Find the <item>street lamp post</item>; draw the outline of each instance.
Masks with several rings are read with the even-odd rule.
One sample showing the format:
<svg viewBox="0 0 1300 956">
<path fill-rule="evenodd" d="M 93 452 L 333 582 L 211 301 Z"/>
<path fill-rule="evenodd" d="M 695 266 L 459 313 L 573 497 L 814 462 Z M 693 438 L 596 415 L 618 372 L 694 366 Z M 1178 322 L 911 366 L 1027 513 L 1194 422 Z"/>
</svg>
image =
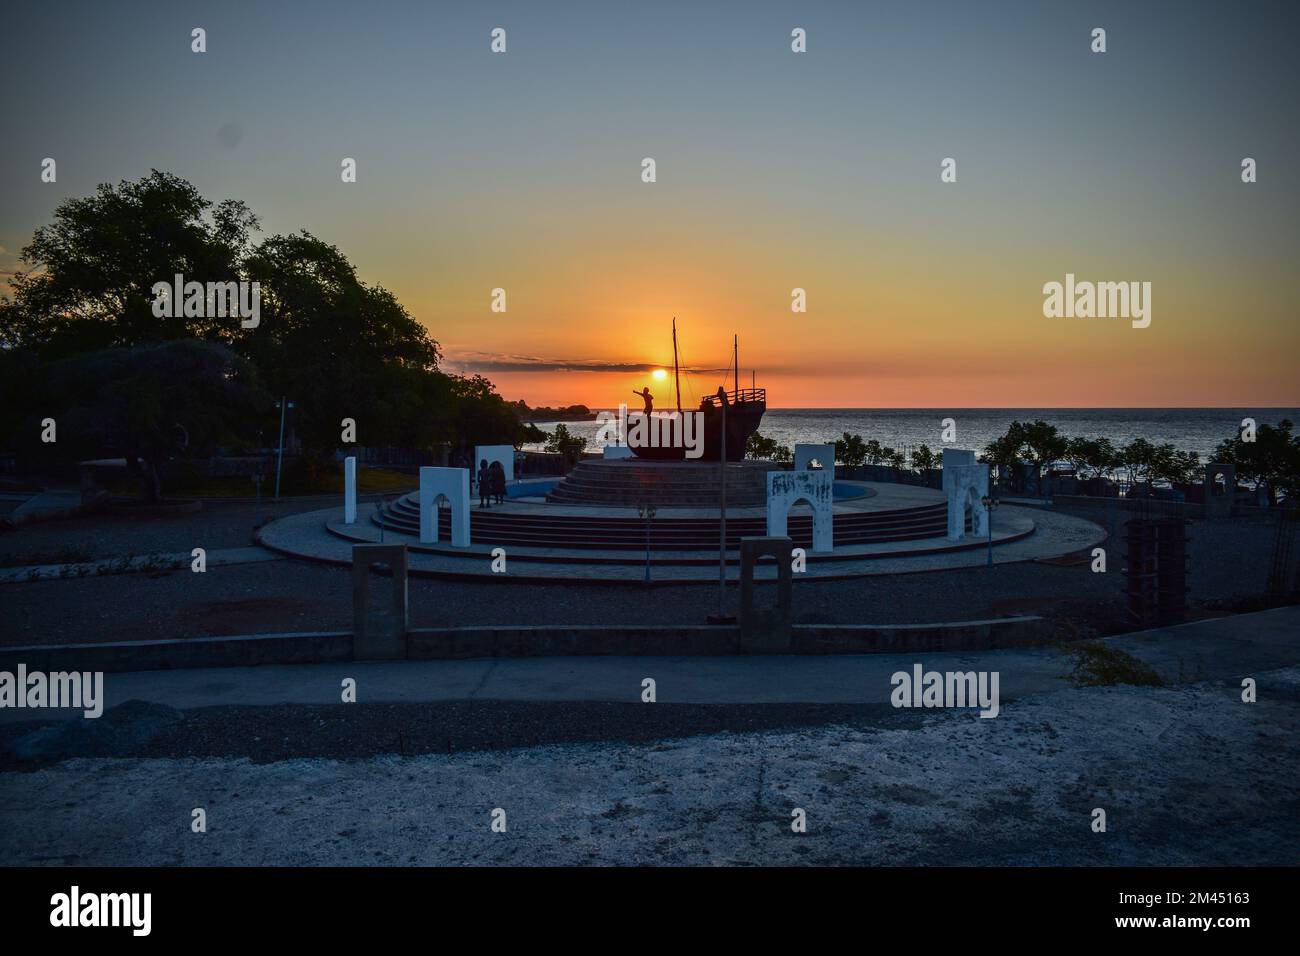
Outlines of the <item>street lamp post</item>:
<svg viewBox="0 0 1300 956">
<path fill-rule="evenodd" d="M 280 496 L 280 485 L 284 438 L 285 417 L 287 408 L 293 408 L 295 404 L 282 397 L 281 401 L 278 403 L 281 413 L 277 459 L 275 498 L 278 500 Z"/>
<path fill-rule="evenodd" d="M 251 477 L 256 487 L 256 504 L 254 522 L 254 531 L 261 528 L 262 497 L 262 484 L 264 477 L 263 472 L 264 460 L 260 454 L 264 450 L 262 433 L 259 429 L 257 437 L 257 472 Z"/>
<path fill-rule="evenodd" d="M 651 521 L 654 517 L 657 510 L 655 506 L 647 502 L 638 505 L 638 514 L 645 521 L 646 537 L 646 557 L 644 582 L 648 585 L 651 581 L 651 566 L 650 562 L 651 546 Z"/>
<path fill-rule="evenodd" d="M 992 548 L 993 544 L 992 525 L 992 518 L 993 510 L 999 505 L 999 499 L 991 495 L 985 495 L 980 499 L 982 504 L 986 509 L 986 523 L 988 534 L 988 555 L 987 566 L 993 568 L 993 555 Z"/>
</svg>

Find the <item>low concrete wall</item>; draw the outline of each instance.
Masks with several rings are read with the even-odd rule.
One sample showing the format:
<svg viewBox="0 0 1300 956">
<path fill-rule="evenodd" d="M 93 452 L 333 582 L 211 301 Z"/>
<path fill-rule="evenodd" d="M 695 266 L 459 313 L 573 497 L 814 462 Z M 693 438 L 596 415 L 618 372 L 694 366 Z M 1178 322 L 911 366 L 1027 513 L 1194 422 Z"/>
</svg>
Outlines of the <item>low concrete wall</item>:
<svg viewBox="0 0 1300 956">
<path fill-rule="evenodd" d="M 573 626 L 475 627 L 432 629 L 414 629 L 408 633 L 407 655 L 409 659 L 551 656 L 725 656 L 739 653 L 739 629 L 733 626 L 690 625 L 634 626 L 577 625 Z"/>
<path fill-rule="evenodd" d="M 1091 510 L 1105 512 L 1114 512 L 1125 517 L 1136 516 L 1148 513 L 1159 513 L 1194 518 L 1204 518 L 1204 506 L 1201 504 L 1154 498 L 1145 499 L 1056 494 L 1046 506 L 1066 507 L 1079 510 Z"/>
<path fill-rule="evenodd" d="M 900 653 L 988 649 L 1044 644 L 1051 638 L 1051 627 L 1043 618 L 1034 616 L 1019 617 L 941 624 L 893 625 L 796 625 L 794 629 L 794 652 L 801 654 L 873 653 Z"/>
<path fill-rule="evenodd" d="M 490 657 L 567 656 L 727 656 L 743 653 L 737 626 L 686 625 L 642 626 L 575 625 L 569 626 L 428 628 L 408 631 L 406 659 L 458 659 Z M 353 661 L 352 632 L 308 632 L 152 641 L 0 648 L 0 670 L 14 672 L 20 662 L 30 671 L 86 670 L 112 672 Z M 793 654 L 892 653 L 987 649 L 1044 643 L 1049 637 L 1049 626 L 1039 617 L 1016 617 L 979 621 L 918 625 L 794 625 Z"/>
<path fill-rule="evenodd" d="M 443 629 L 414 629 L 408 635 L 408 659 L 546 656 L 727 656 L 743 652 L 738 628 L 733 626 L 641 626 L 619 627 L 593 625 L 565 627 L 474 627 Z M 905 625 L 797 625 L 793 626 L 792 654 L 893 653 L 950 650 L 974 650 L 1042 644 L 1050 637 L 1050 628 L 1041 617 L 1030 616 L 943 624 Z"/>
</svg>

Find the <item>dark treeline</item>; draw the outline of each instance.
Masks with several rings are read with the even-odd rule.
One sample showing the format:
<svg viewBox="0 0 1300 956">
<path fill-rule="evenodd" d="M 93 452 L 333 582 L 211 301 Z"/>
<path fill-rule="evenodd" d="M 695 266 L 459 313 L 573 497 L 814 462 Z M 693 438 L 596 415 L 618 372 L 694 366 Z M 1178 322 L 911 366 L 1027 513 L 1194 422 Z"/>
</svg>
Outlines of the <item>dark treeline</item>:
<svg viewBox="0 0 1300 956">
<path fill-rule="evenodd" d="M 535 408 L 528 406 L 522 399 L 511 404 L 517 409 L 520 419 L 525 422 L 565 422 L 588 421 L 596 419 L 596 414 L 587 406 L 581 404 L 559 407 L 540 406 Z"/>
<path fill-rule="evenodd" d="M 1181 451 L 1170 443 L 1156 444 L 1142 438 L 1117 447 L 1107 438 L 1067 437 L 1047 421 L 1011 422 L 1006 434 L 986 445 L 979 458 L 993 468 L 995 480 L 1010 492 L 1023 490 L 1023 466 L 1030 466 L 1039 480 L 1034 485 L 1041 487 L 1044 478 L 1050 486 L 1055 463 L 1066 462 L 1084 489 L 1123 482 L 1132 488 L 1166 482 L 1175 486 L 1201 483 L 1204 464 L 1197 453 Z M 1264 489 L 1272 501 L 1282 496 L 1292 499 L 1300 496 L 1300 436 L 1293 435 L 1293 423 L 1284 419 L 1275 426 L 1263 422 L 1249 436 L 1240 431 L 1217 445 L 1212 461 L 1234 465 L 1238 478 Z M 908 455 L 846 431 L 835 443 L 837 463 L 850 467 L 879 466 L 922 473 L 942 467 L 942 450 L 935 452 L 922 443 Z M 787 463 L 793 458 L 789 448 L 757 433 L 749 436 L 747 456 Z"/>
<path fill-rule="evenodd" d="M 278 397 L 294 402 L 293 424 L 307 468 L 330 469 L 342 443 L 343 419 L 355 420 L 358 445 L 429 448 L 436 444 L 517 443 L 540 438 L 482 376 L 456 376 L 439 370 L 439 345 L 388 290 L 364 283 L 340 249 L 304 231 L 255 241 L 259 220 L 245 204 L 231 199 L 213 205 L 183 179 L 155 171 L 139 181 L 100 186 L 95 195 L 65 201 L 22 251 L 25 268 L 12 279 L 13 295 L 0 298 L 0 395 L 7 413 L 0 425 L 0 446 L 35 468 L 95 457 L 124 457 L 150 498 L 160 495 L 159 467 L 168 459 L 247 451 L 276 442 Z M 186 282 L 258 284 L 261 313 L 255 325 L 211 309 L 158 308 L 154 284 L 171 283 L 178 273 Z M 55 422 L 57 441 L 49 442 L 48 421 Z"/>
</svg>

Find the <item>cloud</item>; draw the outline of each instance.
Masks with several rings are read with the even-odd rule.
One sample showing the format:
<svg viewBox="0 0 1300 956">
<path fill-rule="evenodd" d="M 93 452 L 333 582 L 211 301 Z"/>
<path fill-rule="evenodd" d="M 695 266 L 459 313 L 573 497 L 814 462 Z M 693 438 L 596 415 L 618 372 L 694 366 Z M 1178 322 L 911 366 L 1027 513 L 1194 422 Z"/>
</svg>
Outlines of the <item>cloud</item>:
<svg viewBox="0 0 1300 956">
<path fill-rule="evenodd" d="M 448 367 L 465 372 L 490 373 L 495 372 L 604 372 L 628 374 L 649 372 L 665 366 L 656 363 L 600 361 L 585 359 L 543 358 L 539 357 L 467 351 L 443 356 Z M 695 373 L 723 371 L 718 369 L 683 367 L 682 371 Z"/>
</svg>

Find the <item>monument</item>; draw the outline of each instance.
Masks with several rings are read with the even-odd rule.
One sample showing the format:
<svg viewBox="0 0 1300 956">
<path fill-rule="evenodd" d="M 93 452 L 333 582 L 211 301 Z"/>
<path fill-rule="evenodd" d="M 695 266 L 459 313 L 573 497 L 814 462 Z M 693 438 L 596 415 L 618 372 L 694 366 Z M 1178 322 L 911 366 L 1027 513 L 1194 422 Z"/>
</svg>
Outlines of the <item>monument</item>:
<svg viewBox="0 0 1300 956">
<path fill-rule="evenodd" d="M 358 660 L 398 659 L 406 656 L 406 634 L 409 627 L 408 559 L 407 548 L 402 544 L 365 544 L 352 547 L 353 609 L 353 659 Z M 376 564 L 385 564 L 390 577 L 391 595 L 386 607 L 371 600 L 370 585 L 371 572 Z"/>
<path fill-rule="evenodd" d="M 804 471 L 769 472 L 767 476 L 767 537 L 777 538 L 786 536 L 788 512 L 793 505 L 800 502 L 808 504 L 813 512 L 813 552 L 818 553 L 833 552 L 833 472 L 829 470 Z"/>
<path fill-rule="evenodd" d="M 744 537 L 740 538 L 741 566 L 740 584 L 741 588 L 738 617 L 742 653 L 785 653 L 791 649 L 793 616 L 792 607 L 792 570 L 791 565 L 792 539 L 783 537 Z M 776 595 L 774 605 L 764 608 L 758 607 L 755 600 L 755 567 L 761 557 L 773 557 L 777 570 Z"/>
<path fill-rule="evenodd" d="M 357 458 L 349 455 L 344 462 L 345 496 L 345 524 L 351 525 L 355 523 L 357 510 Z"/>
<path fill-rule="evenodd" d="M 494 462 L 499 462 L 502 466 L 507 482 L 514 481 L 515 448 L 511 445 L 476 445 L 471 471 L 475 477 L 482 461 L 486 461 L 490 465 Z"/>
<path fill-rule="evenodd" d="M 439 501 L 446 500 L 451 512 L 451 542 L 454 547 L 464 548 L 470 546 L 469 469 L 427 466 L 419 469 L 419 539 L 421 543 L 437 543 L 439 539 Z"/>
<path fill-rule="evenodd" d="M 1229 517 L 1232 513 L 1236 489 L 1236 465 L 1224 463 L 1208 463 L 1205 467 L 1204 490 L 1204 517 Z"/>
<path fill-rule="evenodd" d="M 965 537 L 965 514 L 968 506 L 971 514 L 971 534 L 975 537 L 987 536 L 989 515 L 982 499 L 988 496 L 989 478 L 988 465 L 975 462 L 975 451 L 956 449 L 944 449 L 942 469 L 943 490 L 947 499 L 947 539 L 953 541 L 959 541 Z"/>
<path fill-rule="evenodd" d="M 795 471 L 809 470 L 811 464 L 816 463 L 820 468 L 833 470 L 835 459 L 835 444 L 818 444 L 796 443 L 793 454 Z"/>
</svg>

